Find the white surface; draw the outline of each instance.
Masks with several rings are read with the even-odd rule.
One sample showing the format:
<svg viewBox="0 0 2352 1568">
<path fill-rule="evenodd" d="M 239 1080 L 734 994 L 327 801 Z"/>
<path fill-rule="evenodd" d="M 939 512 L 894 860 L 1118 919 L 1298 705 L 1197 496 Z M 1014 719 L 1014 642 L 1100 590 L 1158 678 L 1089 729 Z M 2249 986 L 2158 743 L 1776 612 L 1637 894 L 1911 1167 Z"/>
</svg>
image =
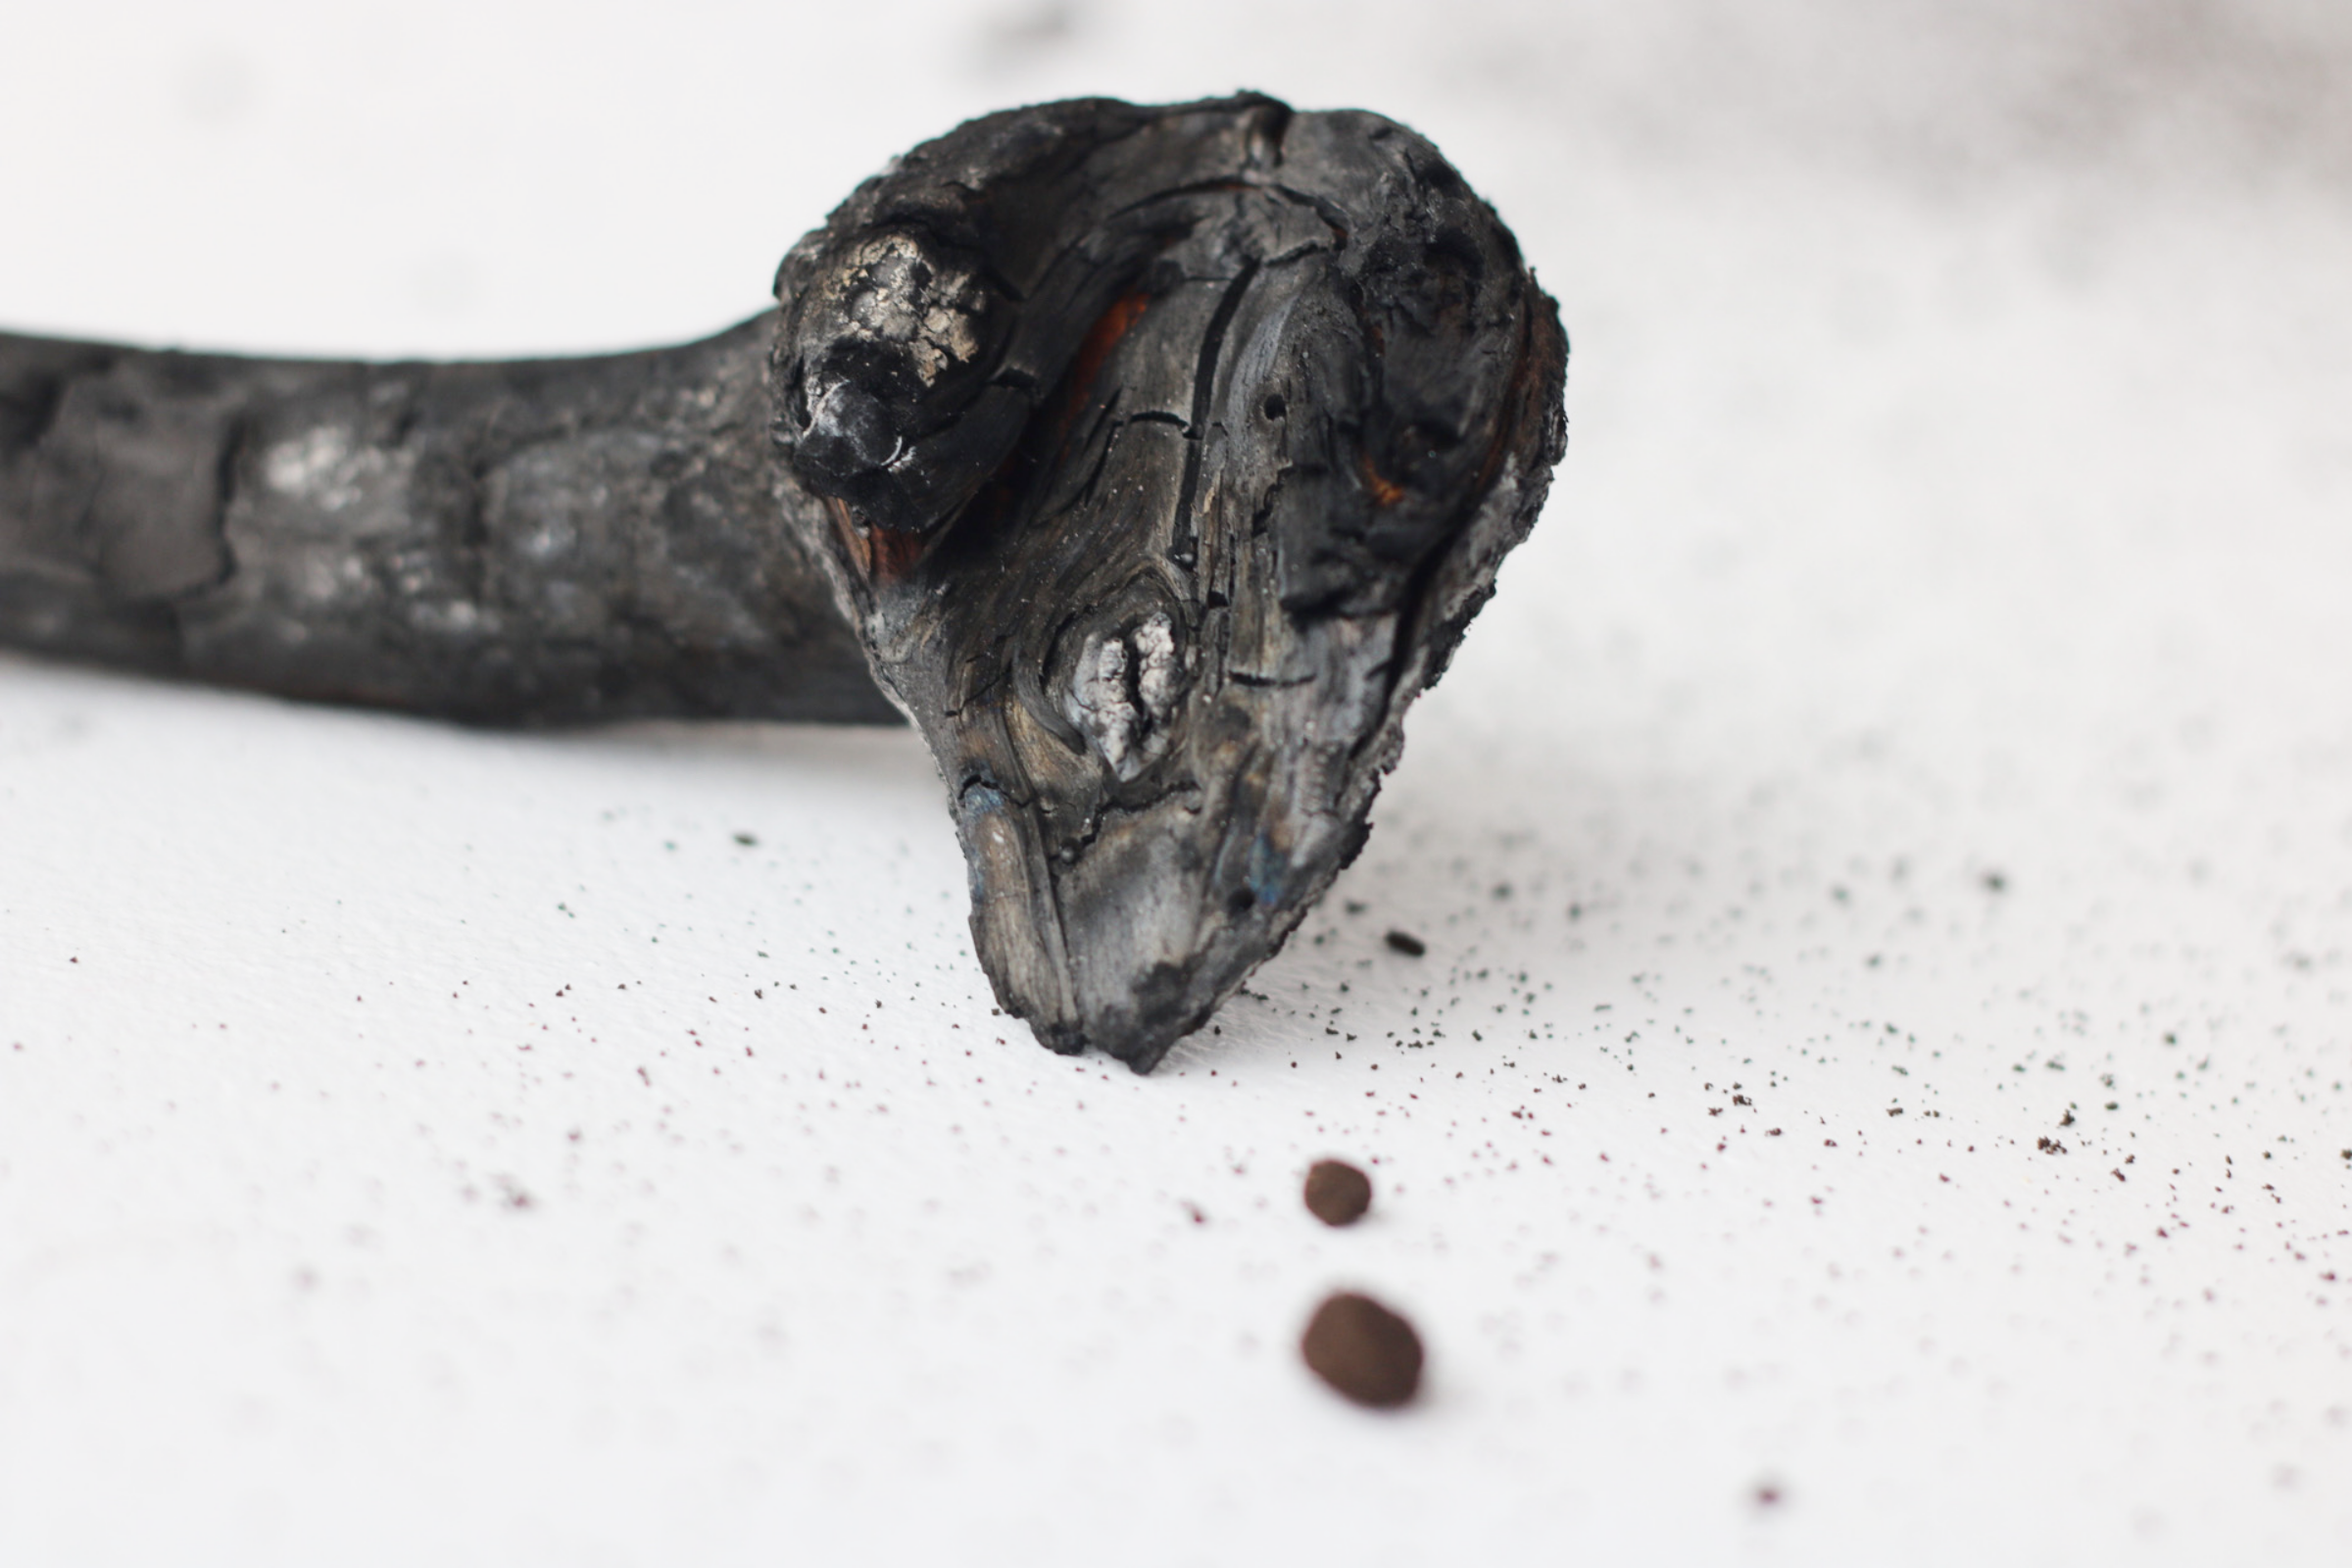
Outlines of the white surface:
<svg viewBox="0 0 2352 1568">
<path fill-rule="evenodd" d="M 2352 1561 L 2352 225 L 2341 9 L 1987 6 L 844 8 L 77 8 L 10 4 L 0 64 L 0 317 L 21 327 L 289 350 L 449 353 L 587 348 L 699 332 L 752 310 L 781 247 L 889 153 L 985 107 L 1089 89 L 1154 99 L 1257 84 L 1310 106 L 1363 102 L 1431 132 L 1517 227 L 1573 331 L 1572 447 L 1551 511 L 1413 731 L 1365 859 L 1249 996 L 1153 1078 L 1050 1056 L 991 1014 L 937 781 L 908 735 L 683 728 L 520 739 L 0 662 L 0 1563 Z M 1432 1351 L 1426 1403 L 1395 1419 L 1344 1407 L 1299 1369 L 1293 1342 L 1314 1298 L 1347 1282 L 1412 1313 Z M 1298 1209 L 1297 1177 L 1324 1152 L 1377 1161 L 1374 1217 L 1331 1234 Z"/>
</svg>

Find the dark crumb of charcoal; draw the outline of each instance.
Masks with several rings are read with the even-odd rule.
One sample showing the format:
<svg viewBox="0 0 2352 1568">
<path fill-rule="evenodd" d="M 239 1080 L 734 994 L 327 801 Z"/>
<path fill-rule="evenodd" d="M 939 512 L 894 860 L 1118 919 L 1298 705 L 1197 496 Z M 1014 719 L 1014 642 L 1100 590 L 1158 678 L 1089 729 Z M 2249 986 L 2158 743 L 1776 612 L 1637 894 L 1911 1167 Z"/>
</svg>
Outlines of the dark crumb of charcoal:
<svg viewBox="0 0 2352 1568">
<path fill-rule="evenodd" d="M 1982 878 L 1982 884 L 1989 892 L 1996 894 L 2004 893 L 2008 885 L 2006 875 L 1999 871 L 1986 871 Z"/>
<path fill-rule="evenodd" d="M 748 847 L 754 847 L 759 843 L 755 834 L 748 832 L 735 832 L 733 836 L 734 842 L 741 846 Z"/>
<path fill-rule="evenodd" d="M 1394 951 L 1412 956 L 1420 956 L 1426 954 L 1426 944 L 1416 936 L 1401 930 L 1394 929 L 1387 932 L 1385 939 L 1387 946 Z"/>
<path fill-rule="evenodd" d="M 1325 1159 L 1311 1165 L 1302 1188 L 1305 1206 L 1318 1219 L 1334 1228 L 1352 1224 L 1368 1210 L 1373 1193 L 1367 1174 L 1343 1160 Z"/>
<path fill-rule="evenodd" d="M 1327 1298 L 1315 1311 L 1301 1340 L 1301 1353 L 1308 1367 L 1341 1396 L 1365 1406 L 1388 1409 L 1409 1402 L 1418 1389 L 1424 1354 L 1418 1335 L 1407 1321 L 1371 1298 L 1355 1293 L 1337 1293 Z"/>
</svg>

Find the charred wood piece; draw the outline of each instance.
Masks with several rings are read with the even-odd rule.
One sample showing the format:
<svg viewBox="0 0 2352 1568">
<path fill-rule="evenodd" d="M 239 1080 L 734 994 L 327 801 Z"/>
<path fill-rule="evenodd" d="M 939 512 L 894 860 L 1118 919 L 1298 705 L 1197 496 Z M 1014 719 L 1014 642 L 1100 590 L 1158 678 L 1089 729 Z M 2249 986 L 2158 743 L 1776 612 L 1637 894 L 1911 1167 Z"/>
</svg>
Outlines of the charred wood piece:
<svg viewBox="0 0 2352 1568">
<path fill-rule="evenodd" d="M 971 876 L 975 944 L 1002 1003 L 1059 1052 L 1095 1047 L 1147 1071 L 1278 948 L 1364 842 L 1373 794 L 1397 756 L 1406 705 L 1436 679 L 1539 509 L 1564 443 L 1565 336 L 1503 225 L 1423 137 L 1374 114 L 1304 114 L 1256 95 L 1164 108 L 1080 100 L 986 116 L 916 149 L 858 191 L 784 259 L 774 311 L 701 344 L 599 359 L 443 366 L 270 362 L 0 336 L 0 642 L 134 669 L 501 725 L 685 715 L 916 723 L 940 765 Z"/>
</svg>

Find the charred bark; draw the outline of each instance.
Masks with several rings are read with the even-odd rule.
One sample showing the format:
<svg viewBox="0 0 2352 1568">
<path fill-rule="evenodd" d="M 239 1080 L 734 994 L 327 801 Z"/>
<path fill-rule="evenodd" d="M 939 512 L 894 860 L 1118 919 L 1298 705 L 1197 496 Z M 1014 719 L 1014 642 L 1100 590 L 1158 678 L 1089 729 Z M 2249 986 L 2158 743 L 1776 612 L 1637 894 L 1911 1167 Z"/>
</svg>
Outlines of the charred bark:
<svg viewBox="0 0 2352 1568">
<path fill-rule="evenodd" d="M 547 724 L 660 715 L 892 722 L 794 514 L 813 510 L 773 460 L 763 367 L 773 315 L 687 347 L 587 360 L 435 366 L 280 362 L 152 352 L 0 335 L 0 643 L 164 674 L 490 724 Z"/>
<path fill-rule="evenodd" d="M 855 720 L 906 712 L 941 765 L 972 879 L 974 940 L 1002 1002 L 1057 1051 L 1097 1047 L 1146 1071 L 1277 949 L 1364 842 L 1372 797 L 1399 752 L 1404 708 L 1441 673 L 1507 551 L 1531 527 L 1563 446 L 1564 335 L 1505 228 L 1424 138 L 1368 113 L 1301 114 L 1258 95 L 1158 109 L 1092 99 L 988 116 L 917 149 L 859 190 L 784 260 L 776 314 L 688 348 L 588 361 L 451 367 L 287 364 L 165 355 L 0 336 L 0 641 L 168 673 L 497 723 L 664 713 Z"/>
</svg>

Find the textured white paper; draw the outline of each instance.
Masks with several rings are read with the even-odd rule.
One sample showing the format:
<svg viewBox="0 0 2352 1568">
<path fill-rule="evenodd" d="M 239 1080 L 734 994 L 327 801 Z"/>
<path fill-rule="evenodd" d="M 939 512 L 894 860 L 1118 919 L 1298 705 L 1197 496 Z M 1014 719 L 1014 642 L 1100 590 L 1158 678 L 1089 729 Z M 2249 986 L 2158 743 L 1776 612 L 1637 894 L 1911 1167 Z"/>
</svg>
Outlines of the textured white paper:
<svg viewBox="0 0 2352 1568">
<path fill-rule="evenodd" d="M 1050 1056 L 995 1012 L 965 934 L 963 878 L 935 774 L 908 733 L 679 726 L 515 738 L 0 660 L 0 1564 L 2352 1562 L 2352 60 L 2340 7 L 1891 4 L 511 7 L 416 0 L 377 7 L 10 6 L 0 33 L 0 319 L 14 328 L 290 352 L 447 355 L 585 350 L 686 337 L 751 314 L 784 246 L 888 156 L 976 111 L 1090 90 L 1156 100 L 1258 85 L 1305 106 L 1374 106 L 1430 133 L 1516 228 L 1572 332 L 1571 447 L 1551 507 L 1445 683 L 1417 711 L 1367 854 L 1281 957 L 1155 1076 Z M 1343 1405 L 1300 1367 L 1295 1339 L 1320 1294 L 1348 1285 L 1411 1314 L 1431 1356 L 1423 1402 L 1394 1417 Z M 1332 1152 L 1373 1171 L 1372 1216 L 1328 1232 L 1298 1201 L 1304 1165 Z"/>
</svg>

